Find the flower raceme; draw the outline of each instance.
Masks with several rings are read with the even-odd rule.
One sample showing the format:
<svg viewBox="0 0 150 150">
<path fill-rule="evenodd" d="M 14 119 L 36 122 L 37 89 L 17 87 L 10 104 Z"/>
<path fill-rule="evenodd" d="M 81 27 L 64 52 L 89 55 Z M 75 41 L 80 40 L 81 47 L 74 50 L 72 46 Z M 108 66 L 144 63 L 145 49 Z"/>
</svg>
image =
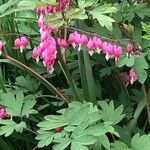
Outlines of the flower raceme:
<svg viewBox="0 0 150 150">
<path fill-rule="evenodd" d="M 21 53 L 22 53 L 24 48 L 28 45 L 28 41 L 26 37 L 22 36 L 22 37 L 17 38 L 14 43 L 14 46 L 17 48 L 19 48 Z"/>
<path fill-rule="evenodd" d="M 122 49 L 120 46 L 114 45 L 105 41 L 103 42 L 99 37 L 95 36 L 92 38 L 88 38 L 87 36 L 76 31 L 70 34 L 68 40 L 63 39 L 59 38 L 56 40 L 53 38 L 51 34 L 52 30 L 44 25 L 42 23 L 40 29 L 41 36 L 41 40 L 39 45 L 33 49 L 32 56 L 36 61 L 37 62 L 39 62 L 39 58 L 42 58 L 44 66 L 46 67 L 48 72 L 52 73 L 53 69 L 53 66 L 55 62 L 57 51 L 57 45 L 59 46 L 62 51 L 63 54 L 68 47 L 68 43 L 72 45 L 74 48 L 78 47 L 78 51 L 80 51 L 82 46 L 83 46 L 87 47 L 89 55 L 92 56 L 96 51 L 99 55 L 101 51 L 105 54 L 106 54 L 106 60 L 110 60 L 109 59 L 114 57 L 115 58 L 115 62 L 118 63 L 118 61 L 120 58 L 122 54 Z"/>
<path fill-rule="evenodd" d="M 45 14 L 49 14 L 57 12 L 62 11 L 69 5 L 70 1 L 71 0 L 58 0 L 55 6 L 46 6 L 38 8 L 37 9 L 36 11 L 38 19 L 38 25 L 40 28 L 41 40 L 39 45 L 35 48 L 34 49 L 32 53 L 32 57 L 37 61 L 35 62 L 39 62 L 39 58 L 42 58 L 44 66 L 47 68 L 48 72 L 52 73 L 53 69 L 53 66 L 55 62 L 57 51 L 57 44 L 59 48 L 60 47 L 62 53 L 64 53 L 70 43 L 75 49 L 77 47 L 79 52 L 81 50 L 82 46 L 86 47 L 90 56 L 92 56 L 94 53 L 95 52 L 99 54 L 100 54 L 101 50 L 106 56 L 105 55 L 106 60 L 109 60 L 111 58 L 115 58 L 115 61 L 117 64 L 122 54 L 122 49 L 120 46 L 114 45 L 110 43 L 103 41 L 102 41 L 100 37 L 96 36 L 89 38 L 84 34 L 81 34 L 77 31 L 74 32 L 69 35 L 68 40 L 60 39 L 61 38 L 55 39 L 53 38 L 51 34 L 51 32 L 55 31 L 56 30 L 49 25 L 46 25 L 44 22 L 44 16 Z"/>
</svg>

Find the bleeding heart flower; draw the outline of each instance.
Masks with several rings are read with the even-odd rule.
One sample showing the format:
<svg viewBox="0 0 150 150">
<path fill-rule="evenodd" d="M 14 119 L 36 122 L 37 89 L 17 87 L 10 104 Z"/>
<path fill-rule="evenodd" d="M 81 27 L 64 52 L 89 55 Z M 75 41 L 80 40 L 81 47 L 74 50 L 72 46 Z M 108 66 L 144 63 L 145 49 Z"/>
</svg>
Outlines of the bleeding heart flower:
<svg viewBox="0 0 150 150">
<path fill-rule="evenodd" d="M 35 47 L 32 52 L 32 58 L 34 58 L 38 64 L 39 60 L 39 56 L 40 57 L 42 52 L 40 46 L 36 47 Z"/>
<path fill-rule="evenodd" d="M 68 47 L 68 44 L 66 40 L 65 39 L 61 39 L 59 38 L 58 37 L 57 42 L 59 46 L 62 50 L 62 52 L 63 54 Z"/>
<path fill-rule="evenodd" d="M 137 74 L 136 73 L 134 69 L 132 68 L 129 73 L 131 86 L 136 80 L 138 80 Z"/>
<path fill-rule="evenodd" d="M 24 48 L 28 45 L 28 41 L 26 37 L 22 36 L 22 37 L 17 38 L 14 43 L 14 44 L 16 48 L 20 48 L 20 52 L 22 53 Z"/>
<path fill-rule="evenodd" d="M 99 55 L 102 50 L 102 40 L 96 36 L 93 37 L 93 42 L 96 49 L 96 51 Z"/>
<path fill-rule="evenodd" d="M 94 46 L 95 48 L 93 40 L 90 38 L 87 44 L 88 52 L 90 56 L 92 56 L 94 52 Z"/>
<path fill-rule="evenodd" d="M 108 62 L 109 58 L 111 58 L 114 54 L 114 50 L 112 44 L 108 43 L 105 48 L 106 56 L 107 57 L 105 57 Z"/>
<path fill-rule="evenodd" d="M 122 48 L 119 46 L 114 45 L 114 47 L 113 45 L 114 49 L 115 63 L 117 64 L 122 54 Z"/>
</svg>

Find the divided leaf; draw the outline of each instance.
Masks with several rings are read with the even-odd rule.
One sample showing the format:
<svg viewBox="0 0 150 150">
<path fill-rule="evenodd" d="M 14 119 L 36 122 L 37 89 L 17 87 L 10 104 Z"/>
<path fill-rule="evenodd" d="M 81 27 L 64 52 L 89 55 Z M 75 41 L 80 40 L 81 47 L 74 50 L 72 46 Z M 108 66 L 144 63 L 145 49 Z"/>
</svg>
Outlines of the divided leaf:
<svg viewBox="0 0 150 150">
<path fill-rule="evenodd" d="M 6 109 L 6 111 L 9 115 L 14 116 L 22 117 L 25 116 L 29 117 L 29 114 L 36 114 L 37 112 L 36 110 L 32 109 L 36 102 L 34 99 L 29 100 L 31 99 L 25 100 L 25 99 L 24 95 L 22 91 L 18 91 L 15 93 L 11 92 L 5 93 L 3 93 L 1 97 L 0 104 L 4 106 Z"/>
<path fill-rule="evenodd" d="M 102 102 L 99 102 L 100 107 L 101 105 L 102 111 L 101 109 L 102 120 L 110 122 L 114 125 L 118 123 L 123 119 L 125 115 L 121 113 L 123 112 L 123 107 L 122 105 L 115 109 L 114 106 L 113 101 L 109 101 L 111 102 L 108 104 L 104 101 L 100 101 Z"/>
</svg>

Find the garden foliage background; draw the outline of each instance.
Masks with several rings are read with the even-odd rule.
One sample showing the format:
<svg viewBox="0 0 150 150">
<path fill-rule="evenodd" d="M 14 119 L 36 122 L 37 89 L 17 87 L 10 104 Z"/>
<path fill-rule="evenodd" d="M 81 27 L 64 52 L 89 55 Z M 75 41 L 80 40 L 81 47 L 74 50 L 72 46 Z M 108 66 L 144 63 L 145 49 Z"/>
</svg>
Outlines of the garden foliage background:
<svg viewBox="0 0 150 150">
<path fill-rule="evenodd" d="M 39 149 L 70 150 L 150 150 L 150 136 L 149 132 L 150 122 L 150 70 L 149 66 L 150 62 L 150 12 L 149 1 L 139 0 L 36 0 L 1 0 L 0 5 L 0 112 L 0 149 L 5 150 L 34 150 Z"/>
</svg>

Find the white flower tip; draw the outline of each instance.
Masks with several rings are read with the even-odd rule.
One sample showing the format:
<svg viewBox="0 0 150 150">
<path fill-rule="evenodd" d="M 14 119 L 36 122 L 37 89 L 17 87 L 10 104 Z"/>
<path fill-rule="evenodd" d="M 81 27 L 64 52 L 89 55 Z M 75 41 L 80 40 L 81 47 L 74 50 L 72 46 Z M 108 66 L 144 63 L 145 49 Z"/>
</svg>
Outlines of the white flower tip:
<svg viewBox="0 0 150 150">
<path fill-rule="evenodd" d="M 21 45 L 20 49 L 20 53 L 23 53 L 23 47 Z"/>
<path fill-rule="evenodd" d="M 39 57 L 36 58 L 36 63 L 39 63 Z"/>
<path fill-rule="evenodd" d="M 88 52 L 91 57 L 94 53 L 94 51 L 88 51 Z"/>
<path fill-rule="evenodd" d="M 110 55 L 107 53 L 105 57 L 107 61 L 110 59 Z"/>
<path fill-rule="evenodd" d="M 97 48 L 96 51 L 99 55 L 101 53 L 101 49 Z"/>
</svg>

